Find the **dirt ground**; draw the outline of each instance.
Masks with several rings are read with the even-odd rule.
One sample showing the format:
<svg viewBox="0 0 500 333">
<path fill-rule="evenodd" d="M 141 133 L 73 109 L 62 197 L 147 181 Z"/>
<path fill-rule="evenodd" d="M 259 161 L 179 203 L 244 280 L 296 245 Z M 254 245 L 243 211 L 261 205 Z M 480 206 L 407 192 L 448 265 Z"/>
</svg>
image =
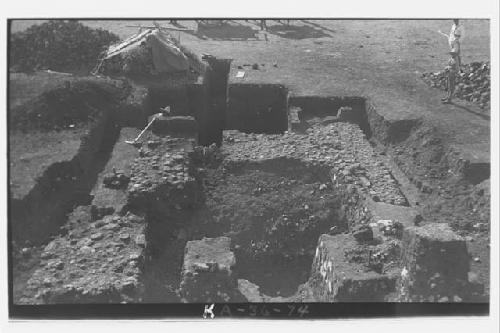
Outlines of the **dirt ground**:
<svg viewBox="0 0 500 333">
<path fill-rule="evenodd" d="M 484 117 L 490 110 L 482 111 L 472 103 L 457 101 L 450 105 L 442 105 L 439 100 L 443 93 L 437 89 L 428 87 L 420 78 L 421 73 L 443 69 L 448 58 L 448 41 L 436 30 L 448 31 L 452 23 L 448 20 L 292 20 L 290 27 L 269 19 L 267 32 L 261 32 L 257 21 L 229 21 L 228 25 L 218 28 L 204 28 L 191 21 L 178 20 L 179 28 L 191 29 L 187 32 L 173 32 L 174 36 L 179 38 L 184 45 L 199 54 L 208 53 L 223 58 L 233 59 L 232 69 L 244 64 L 265 64 L 257 70 L 247 70 L 242 82 L 284 83 L 295 95 L 346 95 L 371 97 L 386 119 L 413 119 L 423 117 L 431 120 L 450 141 L 459 144 L 481 144 L 483 148 L 489 145 L 489 119 Z M 466 33 L 461 48 L 463 63 L 489 60 L 489 20 L 462 20 Z M 106 29 L 123 38 L 138 32 L 134 25 L 152 26 L 152 21 L 82 21 L 89 27 Z M 39 21 L 14 21 L 11 32 L 19 31 Z M 172 27 L 168 21 L 156 21 L 160 24 Z"/>
</svg>

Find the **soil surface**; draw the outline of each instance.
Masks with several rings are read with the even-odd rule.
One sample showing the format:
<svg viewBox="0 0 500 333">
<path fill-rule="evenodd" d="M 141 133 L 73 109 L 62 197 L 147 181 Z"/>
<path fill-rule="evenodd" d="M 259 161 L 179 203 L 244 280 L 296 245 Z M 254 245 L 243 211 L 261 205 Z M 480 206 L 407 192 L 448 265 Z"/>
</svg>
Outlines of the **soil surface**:
<svg viewBox="0 0 500 333">
<path fill-rule="evenodd" d="M 237 259 L 236 271 L 239 277 L 247 279 L 259 285 L 265 294 L 273 296 L 278 295 L 289 296 L 295 292 L 299 284 L 307 280 L 318 237 L 322 233 L 328 232 L 332 226 L 339 223 L 339 230 L 347 227 L 340 220 L 335 209 L 339 200 L 329 187 L 324 188 L 327 179 L 326 175 L 292 162 L 287 166 L 280 167 L 250 165 L 228 172 L 221 168 L 208 172 L 206 182 L 207 200 L 206 204 L 211 216 L 207 223 L 211 222 L 214 228 L 221 230 L 223 234 L 231 236 Z"/>
</svg>

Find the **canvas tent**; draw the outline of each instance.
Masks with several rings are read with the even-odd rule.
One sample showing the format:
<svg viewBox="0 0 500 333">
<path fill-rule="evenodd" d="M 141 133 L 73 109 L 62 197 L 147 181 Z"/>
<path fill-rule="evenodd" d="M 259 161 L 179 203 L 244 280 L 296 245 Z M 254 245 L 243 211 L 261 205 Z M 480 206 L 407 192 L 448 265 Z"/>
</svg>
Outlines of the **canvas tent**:
<svg viewBox="0 0 500 333">
<path fill-rule="evenodd" d="M 111 76 L 117 75 L 132 76 L 154 76 L 172 73 L 177 73 L 190 70 L 191 62 L 189 58 L 174 41 L 166 34 L 157 29 L 147 29 L 116 44 L 109 46 L 96 67 L 95 72 Z"/>
</svg>

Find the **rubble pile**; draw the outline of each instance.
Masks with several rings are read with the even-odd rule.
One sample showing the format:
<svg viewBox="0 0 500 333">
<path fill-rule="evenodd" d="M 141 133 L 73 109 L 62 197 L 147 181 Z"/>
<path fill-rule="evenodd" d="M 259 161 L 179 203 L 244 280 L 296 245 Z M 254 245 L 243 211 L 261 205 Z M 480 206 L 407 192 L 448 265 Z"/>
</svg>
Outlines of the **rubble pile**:
<svg viewBox="0 0 500 333">
<path fill-rule="evenodd" d="M 48 69 L 56 71 L 89 73 L 95 65 L 100 53 L 110 44 L 119 40 L 118 36 L 102 29 L 92 29 L 74 20 L 52 20 L 45 23 L 31 26 L 27 30 L 10 34 L 10 70 L 14 71 L 29 72 L 44 69 Z"/>
<path fill-rule="evenodd" d="M 20 303 L 26 304 L 69 303 L 111 303 L 134 302 L 140 301 L 140 294 L 143 287 L 140 278 L 140 273 L 144 260 L 144 250 L 146 246 L 145 235 L 145 223 L 143 218 L 130 213 L 124 216 L 114 215 L 108 215 L 98 220 L 93 220 L 88 207 L 79 207 L 71 214 L 68 224 L 64 227 L 69 231 L 64 235 L 58 236 L 45 247 L 41 254 L 41 261 L 38 268 L 29 280 Z"/>
<path fill-rule="evenodd" d="M 251 160 L 258 161 L 288 157 L 297 159 L 311 165 L 319 165 L 332 168 L 336 177 L 342 177 L 346 183 L 359 185 L 363 192 L 369 195 L 373 200 L 396 205 L 409 205 L 400 191 L 396 181 L 365 138 L 363 133 L 357 125 L 339 122 L 326 125 L 314 125 L 304 134 L 286 132 L 282 135 L 244 134 L 236 131 L 225 131 L 223 151 L 227 156 L 227 161 L 246 161 Z"/>
<path fill-rule="evenodd" d="M 130 179 L 130 177 L 126 175 L 123 171 L 117 170 L 113 170 L 113 172 L 105 175 L 103 179 L 103 183 L 106 187 L 114 189 L 120 189 L 126 187 Z"/>
<path fill-rule="evenodd" d="M 454 94 L 457 97 L 472 102 L 476 103 L 482 108 L 490 108 L 490 62 L 473 62 L 462 66 L 462 72 L 457 75 L 456 87 Z M 444 71 L 424 73 L 422 75 L 423 80 L 433 87 L 439 88 L 443 90 L 447 90 L 447 73 Z"/>
</svg>

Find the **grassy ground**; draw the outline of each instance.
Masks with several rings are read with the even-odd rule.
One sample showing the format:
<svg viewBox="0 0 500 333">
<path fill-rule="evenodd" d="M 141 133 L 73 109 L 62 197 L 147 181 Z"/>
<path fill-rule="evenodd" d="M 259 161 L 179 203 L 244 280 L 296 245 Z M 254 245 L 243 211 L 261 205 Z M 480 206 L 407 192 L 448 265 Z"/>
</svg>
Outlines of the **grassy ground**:
<svg viewBox="0 0 500 333">
<path fill-rule="evenodd" d="M 10 185 L 11 195 L 15 198 L 23 198 L 32 189 L 36 182 L 36 178 L 42 175 L 45 170 L 51 165 L 58 162 L 69 161 L 75 156 L 80 146 L 80 136 L 85 132 L 85 128 L 76 128 L 78 129 L 53 132 L 37 132 L 23 133 L 19 132 L 10 134 L 10 158 L 9 162 L 11 172 L 9 181 Z"/>
</svg>

